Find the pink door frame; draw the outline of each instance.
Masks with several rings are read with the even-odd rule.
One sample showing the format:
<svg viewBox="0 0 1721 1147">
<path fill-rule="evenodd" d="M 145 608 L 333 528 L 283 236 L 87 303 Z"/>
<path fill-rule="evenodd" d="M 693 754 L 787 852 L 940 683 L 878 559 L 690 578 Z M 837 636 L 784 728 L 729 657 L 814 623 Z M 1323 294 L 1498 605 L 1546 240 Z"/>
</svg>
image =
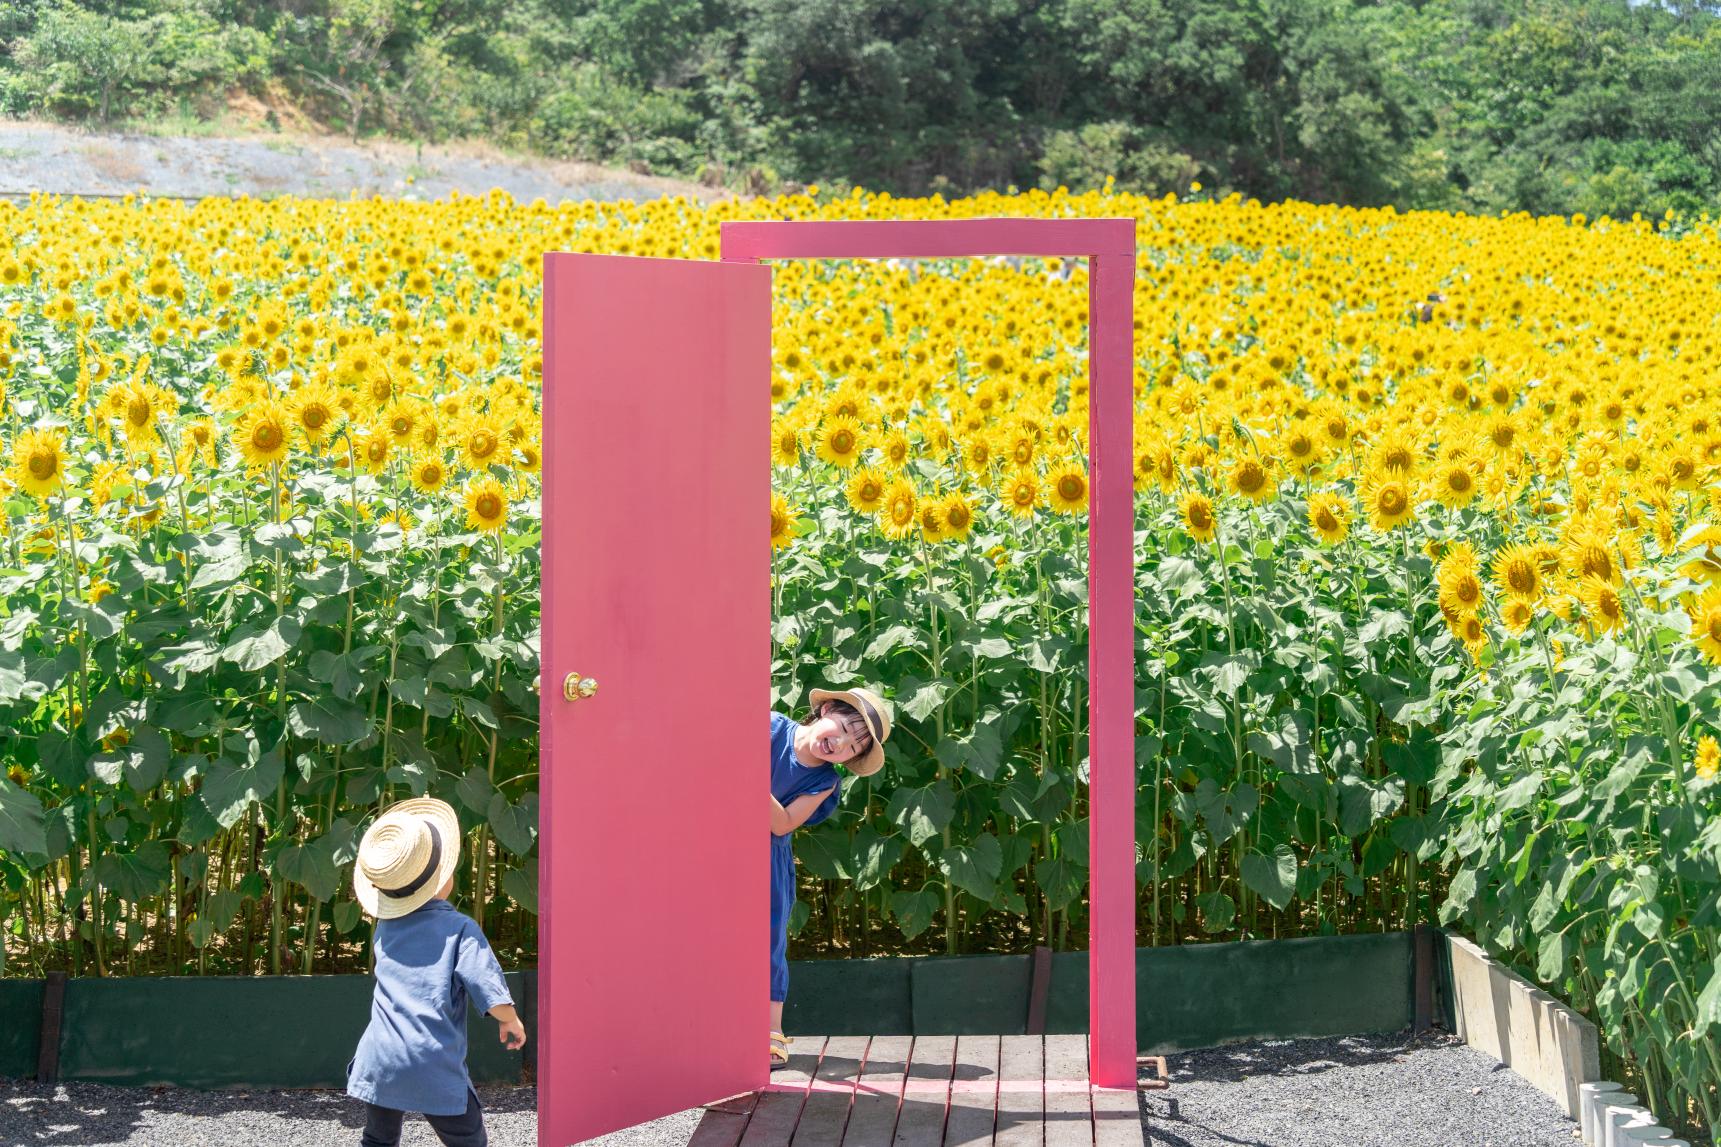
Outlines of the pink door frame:
<svg viewBox="0 0 1721 1147">
<path fill-rule="evenodd" d="M 1090 854 L 1089 1055 L 1091 1083 L 1107 1087 L 1136 1087 L 1135 854 L 1133 489 L 1135 220 L 1131 218 L 1081 219 L 990 218 L 965 220 L 724 222 L 720 226 L 722 262 L 755 263 L 769 259 L 953 258 L 1002 255 L 1085 257 L 1089 260 L 1090 497 L 1089 619 L 1090 623 Z"/>
</svg>

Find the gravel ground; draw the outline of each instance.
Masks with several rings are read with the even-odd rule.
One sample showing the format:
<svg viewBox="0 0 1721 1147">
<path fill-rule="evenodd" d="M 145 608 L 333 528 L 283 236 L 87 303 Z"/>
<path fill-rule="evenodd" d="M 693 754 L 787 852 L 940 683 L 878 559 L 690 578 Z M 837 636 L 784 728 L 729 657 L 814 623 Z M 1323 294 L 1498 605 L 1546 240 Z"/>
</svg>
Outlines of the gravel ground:
<svg viewBox="0 0 1721 1147">
<path fill-rule="evenodd" d="M 1167 1056 L 1174 1087 L 1141 1093 L 1146 1140 L 1153 1147 L 1572 1147 L 1577 1127 L 1551 1100 L 1487 1056 L 1444 1034 L 1411 1041 L 1408 1034 L 1249 1043 Z M 362 1105 L 337 1091 L 205 1092 L 174 1088 L 122 1088 L 82 1083 L 50 1085 L 0 1080 L 0 1147 L 64 1147 L 123 1144 L 133 1147 L 356 1146 L 362 1125 Z M 493 1147 L 535 1147 L 535 1087 L 484 1086 L 479 1090 Z M 684 1147 L 701 1115 L 697 1108 L 592 1141 L 602 1147 Z M 439 1141 L 421 1116 L 407 1120 L 402 1147 L 431 1147 Z"/>
<path fill-rule="evenodd" d="M 345 198 L 350 194 L 433 200 L 454 191 L 480 196 L 499 186 L 523 204 L 541 196 L 553 204 L 565 199 L 643 200 L 681 193 L 700 199 L 719 198 L 723 193 L 689 183 L 584 164 L 511 157 L 469 145 L 421 148 L 385 141 L 356 144 L 321 136 L 274 135 L 239 137 L 94 134 L 58 125 L 0 120 L 0 196 L 22 196 L 34 190 L 71 195 L 121 195 L 142 190 L 156 196 L 294 195 Z"/>
<path fill-rule="evenodd" d="M 1408 1031 L 1395 1035 L 1256 1042 L 1166 1056 L 1173 1086 L 1167 1091 L 1144 1091 L 1142 1104 L 1148 1143 L 1154 1147 L 1573 1147 L 1578 1128 L 1551 1099 L 1487 1055 L 1444 1033 L 1413 1040 Z"/>
<path fill-rule="evenodd" d="M 357 1147 L 364 1123 L 362 1103 L 336 1090 L 201 1091 L 177 1088 L 127 1088 L 85 1083 L 40 1084 L 0 1079 L 0 1147 L 78 1147 L 121 1144 L 138 1147 Z M 536 1088 L 529 1086 L 480 1086 L 478 1091 L 491 1147 L 536 1147 Z M 596 1147 L 685 1147 L 702 1113 L 697 1108 L 590 1141 Z M 402 1147 L 435 1147 L 440 1141 L 422 1116 L 408 1115 L 401 1140 Z"/>
</svg>

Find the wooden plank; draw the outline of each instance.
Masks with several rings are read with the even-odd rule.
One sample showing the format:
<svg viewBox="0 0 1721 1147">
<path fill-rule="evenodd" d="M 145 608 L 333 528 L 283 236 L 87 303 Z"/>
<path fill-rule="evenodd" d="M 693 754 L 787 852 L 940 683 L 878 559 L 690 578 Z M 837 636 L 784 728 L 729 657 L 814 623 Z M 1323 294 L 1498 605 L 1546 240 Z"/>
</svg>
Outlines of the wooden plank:
<svg viewBox="0 0 1721 1147">
<path fill-rule="evenodd" d="M 688 1143 L 688 1147 L 737 1147 L 748 1123 L 749 1117 L 746 1113 L 707 1109 Z"/>
<path fill-rule="evenodd" d="M 37 1081 L 43 1083 L 57 1082 L 62 1035 L 62 1027 L 67 974 L 62 971 L 47 971 L 43 992 L 40 1018 Z"/>
<path fill-rule="evenodd" d="M 1093 1127 L 1093 1141 L 1096 1147 L 1144 1147 L 1145 1142 L 1137 1090 L 1097 1087 L 1092 1089 L 1091 1096 Z"/>
<path fill-rule="evenodd" d="M 896 1124 L 912 1041 L 910 1036 L 874 1036 L 870 1042 L 841 1147 L 890 1147 L 894 1140 Z"/>
<path fill-rule="evenodd" d="M 894 1143 L 899 1147 L 939 1147 L 942 1141 L 956 1046 L 956 1036 L 916 1036 L 913 1042 Z"/>
<path fill-rule="evenodd" d="M 1041 1147 L 1044 1139 L 1044 1056 L 1043 1037 L 1038 1035 L 1006 1035 L 1001 1039 L 1000 1084 L 997 1108 L 994 1147 Z"/>
<path fill-rule="evenodd" d="M 828 1040 L 793 1138 L 796 1147 L 830 1147 L 841 1142 L 868 1043 L 867 1036 L 832 1037 Z"/>
<path fill-rule="evenodd" d="M 786 1147 L 790 1144 L 825 1042 L 824 1037 L 800 1037 L 792 1046 L 788 1064 L 771 1072 L 771 1089 L 761 1094 L 741 1140 L 741 1147 Z"/>
<path fill-rule="evenodd" d="M 943 1143 L 945 1147 L 992 1147 L 998 1091 L 998 1071 L 1001 1041 L 999 1036 L 958 1036 L 953 1069 L 949 1109 Z"/>
<path fill-rule="evenodd" d="M 1048 1035 L 1045 1042 L 1045 1147 L 1093 1147 L 1093 1125 L 1088 1083 L 1087 1037 L 1082 1035 Z"/>
</svg>

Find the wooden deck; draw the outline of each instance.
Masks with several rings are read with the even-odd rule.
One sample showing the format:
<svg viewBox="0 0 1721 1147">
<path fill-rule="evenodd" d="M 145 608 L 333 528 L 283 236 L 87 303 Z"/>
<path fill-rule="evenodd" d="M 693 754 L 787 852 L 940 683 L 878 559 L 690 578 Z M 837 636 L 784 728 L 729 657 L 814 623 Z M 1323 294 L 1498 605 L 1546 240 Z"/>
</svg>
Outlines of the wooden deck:
<svg viewBox="0 0 1721 1147">
<path fill-rule="evenodd" d="M 1086 1036 L 796 1037 L 789 1064 L 774 1071 L 766 1090 L 739 1096 L 708 1107 L 688 1147 L 1089 1147 L 1143 1147 L 1144 1141 L 1136 1091 L 1089 1086 Z"/>
</svg>

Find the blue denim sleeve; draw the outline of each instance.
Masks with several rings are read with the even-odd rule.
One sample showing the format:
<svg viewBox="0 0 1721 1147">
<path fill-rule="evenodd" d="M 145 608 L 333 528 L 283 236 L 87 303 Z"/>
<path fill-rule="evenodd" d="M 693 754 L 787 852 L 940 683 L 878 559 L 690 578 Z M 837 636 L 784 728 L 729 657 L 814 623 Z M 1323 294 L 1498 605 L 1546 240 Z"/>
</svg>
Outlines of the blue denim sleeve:
<svg viewBox="0 0 1721 1147">
<path fill-rule="evenodd" d="M 803 827 L 811 827 L 820 823 L 829 818 L 836 810 L 840 801 L 841 783 L 839 778 L 836 787 L 832 789 L 829 796 L 817 806 L 812 815 L 803 823 Z"/>
<path fill-rule="evenodd" d="M 513 1000 L 498 961 L 482 932 L 473 924 L 462 931 L 456 962 L 455 972 L 480 1012 L 486 1014 L 498 1004 L 513 1004 Z"/>
</svg>

